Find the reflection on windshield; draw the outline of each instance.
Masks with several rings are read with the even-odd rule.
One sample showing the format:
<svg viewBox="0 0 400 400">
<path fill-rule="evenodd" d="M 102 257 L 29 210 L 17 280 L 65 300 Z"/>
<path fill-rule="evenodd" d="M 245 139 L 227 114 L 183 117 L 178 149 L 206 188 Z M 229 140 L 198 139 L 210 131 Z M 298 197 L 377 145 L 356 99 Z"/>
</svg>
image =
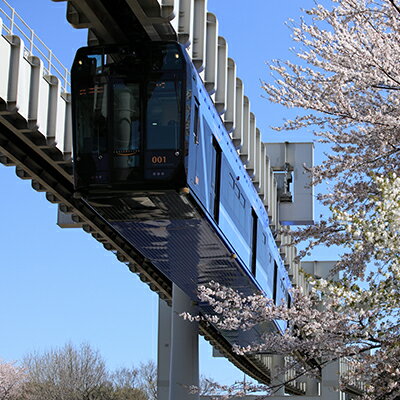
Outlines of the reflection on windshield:
<svg viewBox="0 0 400 400">
<path fill-rule="evenodd" d="M 146 127 L 147 129 L 147 150 L 160 150 L 167 149 L 174 150 L 179 149 L 180 115 L 180 106 L 181 81 L 159 81 L 157 82 L 149 82 L 148 86 L 147 117 Z"/>
<path fill-rule="evenodd" d="M 140 135 L 140 131 L 139 127 L 140 121 L 140 110 L 139 83 L 125 83 L 121 82 L 114 84 L 113 110 L 114 114 L 113 123 L 113 143 L 114 167 L 119 168 L 134 167 L 139 165 Z"/>
<path fill-rule="evenodd" d="M 170 70 L 181 70 L 184 66 L 182 57 L 180 54 L 176 45 L 171 44 L 169 45 L 163 45 L 159 47 L 155 47 L 152 52 L 152 71 L 165 70 L 163 71 Z"/>
<path fill-rule="evenodd" d="M 86 87 L 79 90 L 79 103 L 77 119 L 78 127 L 80 134 L 78 137 L 79 141 L 79 153 L 102 155 L 106 151 L 106 132 L 107 110 L 107 84 L 97 84 L 90 87 Z"/>
</svg>

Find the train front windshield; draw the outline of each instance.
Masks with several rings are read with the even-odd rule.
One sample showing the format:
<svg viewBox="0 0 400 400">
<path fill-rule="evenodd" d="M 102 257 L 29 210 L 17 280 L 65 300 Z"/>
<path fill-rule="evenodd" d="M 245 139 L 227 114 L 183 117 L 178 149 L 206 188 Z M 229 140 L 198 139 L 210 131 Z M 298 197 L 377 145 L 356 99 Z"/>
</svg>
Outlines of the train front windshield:
<svg viewBox="0 0 400 400">
<path fill-rule="evenodd" d="M 77 190 L 93 187 L 100 187 L 105 185 L 109 188 L 124 189 L 139 189 L 151 181 L 172 182 L 183 164 L 184 96 L 184 60 L 180 48 L 176 43 L 152 45 L 146 48 L 118 48 L 114 47 L 88 48 L 78 51 L 72 71 L 72 81 L 74 137 L 75 182 Z"/>
</svg>

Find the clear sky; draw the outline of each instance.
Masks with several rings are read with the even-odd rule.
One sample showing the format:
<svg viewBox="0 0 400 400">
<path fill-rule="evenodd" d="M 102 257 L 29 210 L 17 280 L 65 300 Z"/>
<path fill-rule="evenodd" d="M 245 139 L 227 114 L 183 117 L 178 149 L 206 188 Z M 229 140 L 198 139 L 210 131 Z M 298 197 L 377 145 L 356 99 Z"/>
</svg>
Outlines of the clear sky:
<svg viewBox="0 0 400 400">
<path fill-rule="evenodd" d="M 23 181 L 16 177 L 15 168 L 0 166 L 0 322 L 0 359 L 19 360 L 28 352 L 62 345 L 68 341 L 75 343 L 88 342 L 101 351 L 110 368 L 135 364 L 156 358 L 157 342 L 157 313 L 158 297 L 97 241 L 80 229 L 62 229 L 56 226 L 57 207 L 46 201 L 44 194 L 35 192 L 28 181 Z M 283 23 L 289 18 L 299 19 L 301 7 L 308 8 L 314 3 L 310 0 L 208 0 L 208 9 L 218 16 L 220 33 L 228 40 L 229 54 L 237 63 L 237 72 L 244 82 L 246 94 L 250 97 L 252 108 L 265 141 L 310 140 L 297 135 L 283 136 L 272 131 L 269 126 L 279 123 L 287 115 L 281 107 L 270 104 L 261 97 L 260 80 L 269 77 L 266 61 L 275 58 L 285 59 L 292 56 L 288 49 L 292 44 L 289 30 Z M 65 20 L 66 3 L 47 0 L 7 0 L 21 16 L 66 66 L 70 65 L 76 49 L 85 44 L 86 32 L 74 30 Z M 201 372 L 224 383 L 243 378 L 243 374 L 223 359 L 212 359 L 209 345 L 201 340 Z"/>
</svg>

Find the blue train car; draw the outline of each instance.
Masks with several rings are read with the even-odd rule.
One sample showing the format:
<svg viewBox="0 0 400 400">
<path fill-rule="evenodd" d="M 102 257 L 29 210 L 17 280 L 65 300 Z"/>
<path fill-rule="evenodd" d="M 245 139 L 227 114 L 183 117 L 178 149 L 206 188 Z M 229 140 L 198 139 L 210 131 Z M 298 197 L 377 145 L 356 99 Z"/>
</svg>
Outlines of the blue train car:
<svg viewBox="0 0 400 400">
<path fill-rule="evenodd" d="M 187 293 L 193 300 L 197 300 L 197 286 L 213 280 L 249 295 L 260 291 L 277 303 L 289 300 L 290 281 L 269 226 L 268 215 L 245 169 L 217 111 L 185 49 L 176 42 L 152 42 L 126 46 L 105 46 L 82 48 L 77 53 L 72 70 L 72 82 L 74 150 L 74 174 L 76 191 L 115 229 L 167 277 Z M 257 327 L 247 332 L 222 332 L 231 343 L 246 345 L 257 339 L 265 327 Z M 274 327 L 266 328 L 284 330 L 284 321 L 275 321 Z M 208 305 L 199 304 L 204 313 L 211 311 Z"/>
</svg>

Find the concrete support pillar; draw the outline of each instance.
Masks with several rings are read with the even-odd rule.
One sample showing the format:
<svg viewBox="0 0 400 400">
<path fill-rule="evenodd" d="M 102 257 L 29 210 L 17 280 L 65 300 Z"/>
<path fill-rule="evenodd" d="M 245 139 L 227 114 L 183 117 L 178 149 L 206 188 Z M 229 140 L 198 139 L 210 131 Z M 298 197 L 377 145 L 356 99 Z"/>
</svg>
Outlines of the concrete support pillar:
<svg viewBox="0 0 400 400">
<path fill-rule="evenodd" d="M 336 360 L 326 365 L 322 370 L 321 395 L 322 399 L 327 400 L 340 400 L 341 395 L 340 394 L 339 386 L 340 370 L 340 361 Z"/>
<path fill-rule="evenodd" d="M 192 385 L 199 387 L 199 365 L 198 332 L 198 323 L 188 322 L 178 315 L 186 311 L 192 314 L 197 314 L 197 309 L 189 297 L 177 286 L 173 283 L 173 288 L 171 339 L 170 381 L 169 392 L 169 400 L 199 400 L 199 394 L 188 394 L 188 387 Z"/>
<path fill-rule="evenodd" d="M 285 363 L 284 357 L 280 355 L 273 355 L 272 357 L 271 380 L 271 384 L 273 395 L 279 396 L 283 396 L 285 393 L 284 382 L 285 384 L 285 375 L 284 371 Z"/>
<path fill-rule="evenodd" d="M 310 376 L 306 376 L 298 379 L 300 383 L 301 382 L 305 383 L 306 389 L 305 395 L 308 396 L 318 396 L 319 394 L 319 384 L 318 379 Z"/>
<path fill-rule="evenodd" d="M 157 372 L 157 400 L 169 400 L 169 389 L 170 367 L 171 343 L 171 322 L 172 308 L 163 300 L 159 298 L 158 330 L 158 349 Z"/>
</svg>

